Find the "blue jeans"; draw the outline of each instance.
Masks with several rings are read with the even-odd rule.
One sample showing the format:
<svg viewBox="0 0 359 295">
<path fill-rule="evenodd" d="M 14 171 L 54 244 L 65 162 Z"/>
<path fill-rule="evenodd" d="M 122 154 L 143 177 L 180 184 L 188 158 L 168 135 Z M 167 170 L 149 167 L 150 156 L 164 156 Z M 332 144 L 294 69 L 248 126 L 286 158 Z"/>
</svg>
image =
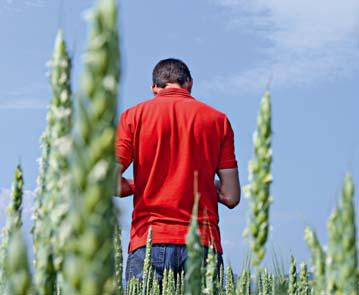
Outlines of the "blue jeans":
<svg viewBox="0 0 359 295">
<path fill-rule="evenodd" d="M 154 270 L 156 274 L 157 279 L 161 281 L 163 276 L 164 269 L 171 269 L 174 271 L 175 275 L 184 271 L 185 264 L 187 257 L 187 251 L 185 245 L 164 244 L 157 244 L 152 246 L 151 257 L 152 255 L 152 265 Z M 142 279 L 143 275 L 143 270 L 146 248 L 142 247 L 133 252 L 129 253 L 127 261 L 126 270 L 126 281 L 128 282 L 131 278 L 135 278 Z M 218 258 L 217 265 L 218 270 L 223 263 L 222 255 L 217 254 Z M 204 247 L 204 256 L 203 258 L 205 263 L 208 253 L 208 248 Z"/>
</svg>

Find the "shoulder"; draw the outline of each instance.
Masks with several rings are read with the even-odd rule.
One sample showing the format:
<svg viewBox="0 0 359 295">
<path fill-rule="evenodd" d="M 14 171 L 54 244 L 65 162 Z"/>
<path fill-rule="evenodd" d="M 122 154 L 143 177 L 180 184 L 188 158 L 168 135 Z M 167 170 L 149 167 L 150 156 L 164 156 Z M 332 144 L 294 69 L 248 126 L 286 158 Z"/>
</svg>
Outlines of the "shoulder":
<svg viewBox="0 0 359 295">
<path fill-rule="evenodd" d="M 138 113 L 149 105 L 153 103 L 154 99 L 155 98 L 151 98 L 139 103 L 124 110 L 121 114 L 121 118 L 134 118 Z"/>
<path fill-rule="evenodd" d="M 228 120 L 227 115 L 223 112 L 211 106 L 196 98 L 194 100 L 200 112 L 216 120 L 221 122 L 226 121 Z"/>
</svg>

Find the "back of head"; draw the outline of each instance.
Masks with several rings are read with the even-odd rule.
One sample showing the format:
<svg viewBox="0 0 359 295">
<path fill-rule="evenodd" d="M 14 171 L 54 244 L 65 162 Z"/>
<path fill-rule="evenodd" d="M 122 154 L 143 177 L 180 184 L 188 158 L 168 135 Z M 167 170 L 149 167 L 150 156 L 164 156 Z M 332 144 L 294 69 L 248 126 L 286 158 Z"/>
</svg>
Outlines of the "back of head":
<svg viewBox="0 0 359 295">
<path fill-rule="evenodd" d="M 181 87 L 185 87 L 186 83 L 191 82 L 192 80 L 191 74 L 189 69 L 185 63 L 178 59 L 171 58 L 165 59 L 160 61 L 155 67 L 153 71 L 153 85 L 154 85 L 160 88 L 165 88 L 167 83 L 178 83 Z"/>
</svg>

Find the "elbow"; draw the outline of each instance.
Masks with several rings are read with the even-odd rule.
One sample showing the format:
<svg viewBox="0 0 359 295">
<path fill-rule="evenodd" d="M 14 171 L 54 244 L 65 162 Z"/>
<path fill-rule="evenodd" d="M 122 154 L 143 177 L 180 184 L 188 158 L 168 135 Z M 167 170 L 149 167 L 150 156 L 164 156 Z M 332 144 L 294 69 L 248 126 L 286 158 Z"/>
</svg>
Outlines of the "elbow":
<svg viewBox="0 0 359 295">
<path fill-rule="evenodd" d="M 232 196 L 226 200 L 226 205 L 229 209 L 233 209 L 237 207 L 239 205 L 241 198 L 241 197 L 240 193 L 237 194 Z"/>
<path fill-rule="evenodd" d="M 229 209 L 233 209 L 237 207 L 239 204 L 241 200 L 241 189 L 240 185 L 237 186 L 235 190 L 233 190 L 232 194 L 229 196 L 227 206 Z"/>
<path fill-rule="evenodd" d="M 232 201 L 231 201 L 227 203 L 227 207 L 230 209 L 234 209 L 235 208 L 239 205 L 240 201 L 240 197 L 239 199 Z"/>
</svg>

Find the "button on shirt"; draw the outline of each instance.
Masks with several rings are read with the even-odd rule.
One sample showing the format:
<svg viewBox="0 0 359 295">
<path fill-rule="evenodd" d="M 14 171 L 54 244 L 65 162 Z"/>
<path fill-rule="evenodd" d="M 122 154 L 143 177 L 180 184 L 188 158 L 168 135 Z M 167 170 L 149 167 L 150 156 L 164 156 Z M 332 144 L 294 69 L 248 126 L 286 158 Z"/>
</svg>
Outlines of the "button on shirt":
<svg viewBox="0 0 359 295">
<path fill-rule="evenodd" d="M 222 253 L 219 225 L 218 206 L 218 197 L 214 183 L 215 174 L 220 169 L 237 168 L 234 146 L 234 134 L 230 123 L 225 114 L 193 98 L 187 90 L 180 88 L 167 88 L 162 90 L 153 98 L 126 110 L 121 116 L 118 126 L 116 144 L 116 153 L 119 161 L 125 169 L 133 162 L 134 166 L 134 195 L 133 202 L 134 208 L 132 216 L 129 250 L 131 252 L 145 245 L 149 228 L 151 225 L 154 244 L 185 244 L 194 202 L 194 173 L 198 170 L 198 188 L 200 195 L 198 219 L 202 243 L 206 246 L 213 244 L 217 252 Z"/>
</svg>

